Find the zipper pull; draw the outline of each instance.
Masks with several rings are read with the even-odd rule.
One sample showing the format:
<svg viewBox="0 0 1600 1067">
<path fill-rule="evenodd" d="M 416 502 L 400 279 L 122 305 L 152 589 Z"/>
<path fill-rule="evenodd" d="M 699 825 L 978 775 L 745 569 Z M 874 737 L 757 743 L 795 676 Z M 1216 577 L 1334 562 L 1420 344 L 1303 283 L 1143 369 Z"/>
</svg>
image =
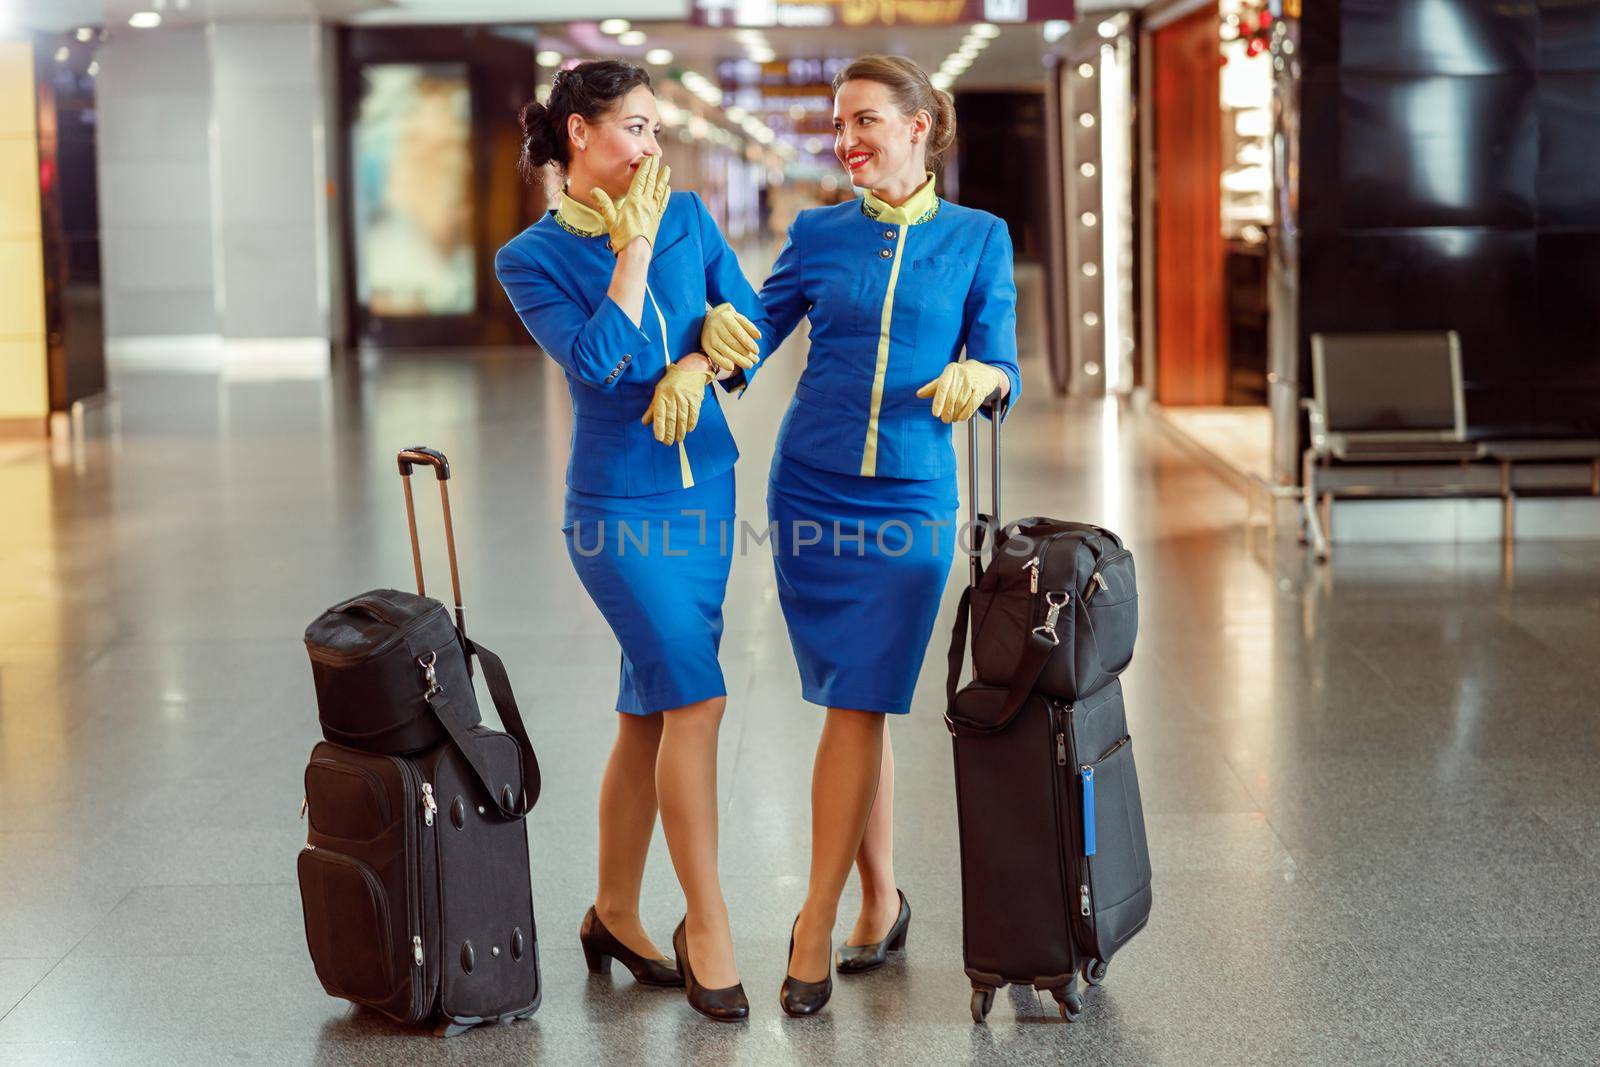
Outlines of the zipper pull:
<svg viewBox="0 0 1600 1067">
<path fill-rule="evenodd" d="M 1091 917 L 1092 913 L 1090 904 L 1089 889 L 1087 885 L 1080 885 L 1080 914 L 1085 917 Z"/>
<path fill-rule="evenodd" d="M 1065 741 L 1065 736 L 1063 732 L 1056 733 L 1056 761 L 1059 766 L 1065 766 L 1067 762 L 1067 757 Z"/>
<path fill-rule="evenodd" d="M 434 823 L 434 816 L 438 809 L 431 784 L 425 782 L 422 786 L 422 802 L 425 825 L 432 827 Z"/>
<path fill-rule="evenodd" d="M 414 936 L 412 940 L 412 953 L 415 966 L 420 967 L 424 967 L 424 952 L 420 936 Z"/>
<path fill-rule="evenodd" d="M 306 817 L 308 806 L 308 798 L 303 796 L 299 816 L 302 820 Z"/>
<path fill-rule="evenodd" d="M 1083 765 L 1080 769 L 1082 784 L 1082 808 L 1084 855 L 1090 857 L 1096 854 L 1094 775 L 1094 768 L 1090 765 Z"/>
<path fill-rule="evenodd" d="M 1037 594 L 1039 587 L 1039 577 L 1041 562 L 1038 557 L 1034 557 L 1027 562 L 1024 566 L 1029 573 L 1029 577 L 1030 593 Z"/>
<path fill-rule="evenodd" d="M 1092 581 L 1090 589 L 1083 599 L 1087 600 L 1093 596 L 1097 589 L 1100 591 L 1104 591 L 1108 589 L 1108 583 L 1101 572 L 1095 571 L 1092 575 Z"/>
</svg>

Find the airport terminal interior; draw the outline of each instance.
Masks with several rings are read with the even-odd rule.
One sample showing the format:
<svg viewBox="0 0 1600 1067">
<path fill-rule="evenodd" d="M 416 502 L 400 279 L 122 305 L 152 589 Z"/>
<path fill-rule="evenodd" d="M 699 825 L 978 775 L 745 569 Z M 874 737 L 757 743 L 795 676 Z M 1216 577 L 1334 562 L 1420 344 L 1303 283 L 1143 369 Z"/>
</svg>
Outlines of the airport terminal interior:
<svg viewBox="0 0 1600 1067">
<path fill-rule="evenodd" d="M 1600 337 L 1600 0 L 1331 0 L 823 2 L 386 0 L 0 0 L 0 949 L 0 1061 L 6 1064 L 721 1063 L 1399 1064 L 1594 1063 L 1600 1027 Z M 907 54 L 955 96 L 959 143 L 939 176 L 941 196 L 998 214 L 1013 235 L 1022 390 L 1001 432 L 1002 520 L 1046 515 L 1114 529 L 1137 560 L 1139 636 L 1122 680 L 1148 844 L 1153 910 L 1069 1022 L 1048 990 L 1006 985 L 981 1023 L 972 1017 L 945 654 L 969 569 L 956 553 L 909 714 L 893 718 L 895 871 L 914 912 L 906 946 L 872 974 L 840 976 L 822 1014 L 791 1019 L 778 1006 L 791 926 L 808 884 L 812 755 L 826 712 L 803 699 L 769 546 L 755 541 L 732 558 L 720 659 L 728 690 L 716 776 L 720 866 L 749 1021 L 721 1026 L 691 1011 L 682 992 L 589 973 L 577 932 L 596 891 L 597 793 L 616 725 L 619 642 L 578 579 L 560 527 L 575 408 L 561 367 L 532 340 L 494 278 L 494 251 L 550 210 L 558 184 L 524 185 L 516 172 L 516 110 L 583 57 L 625 56 L 652 71 L 675 188 L 698 191 L 758 290 L 796 213 L 854 195 L 833 148 L 830 80 L 854 54 Z M 526 824 L 542 989 L 536 1014 L 446 1037 L 327 994 L 311 961 L 298 874 L 307 755 L 322 736 L 304 629 L 322 610 L 364 590 L 415 585 L 397 452 L 421 444 L 446 454 L 466 632 L 503 657 L 544 776 Z M 802 326 L 740 396 L 718 396 L 735 441 L 738 519 L 762 529 L 775 436 L 808 361 Z M 640 916 L 664 949 L 685 905 L 659 826 L 647 864 Z M 431 474 L 418 472 L 414 497 L 428 594 L 451 601 L 446 539 Z M 954 429 L 964 519 L 971 461 L 989 482 L 989 423 L 980 420 L 978 456 Z M 848 935 L 860 896 L 851 877 L 833 943 Z"/>
</svg>

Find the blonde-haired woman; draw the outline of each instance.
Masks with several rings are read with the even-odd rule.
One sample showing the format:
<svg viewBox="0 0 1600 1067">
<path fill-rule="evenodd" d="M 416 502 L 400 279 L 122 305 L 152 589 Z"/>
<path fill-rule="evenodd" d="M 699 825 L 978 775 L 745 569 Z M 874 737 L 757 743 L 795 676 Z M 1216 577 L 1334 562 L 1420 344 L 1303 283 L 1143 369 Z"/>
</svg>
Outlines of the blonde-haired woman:
<svg viewBox="0 0 1600 1067">
<path fill-rule="evenodd" d="M 791 1015 L 813 1015 L 831 996 L 831 936 L 841 892 L 853 862 L 863 882 L 863 908 L 838 958 L 841 974 L 871 970 L 906 941 L 910 905 L 895 883 L 892 861 L 892 757 L 885 735 L 885 715 L 908 713 L 954 552 L 958 496 L 951 424 L 972 417 L 987 398 L 1018 396 L 1012 245 L 1005 224 L 991 214 L 942 201 L 932 172 L 955 139 L 953 102 L 909 59 L 869 55 L 853 62 L 834 79 L 835 154 L 864 199 L 800 212 L 761 295 L 763 352 L 777 348 L 804 316 L 810 319 L 810 355 L 780 430 L 769 482 L 768 507 L 780 599 L 807 699 L 828 709 L 812 772 L 812 857 L 807 895 L 794 926 L 781 1005 Z M 759 366 L 732 375 L 749 380 Z"/>
</svg>

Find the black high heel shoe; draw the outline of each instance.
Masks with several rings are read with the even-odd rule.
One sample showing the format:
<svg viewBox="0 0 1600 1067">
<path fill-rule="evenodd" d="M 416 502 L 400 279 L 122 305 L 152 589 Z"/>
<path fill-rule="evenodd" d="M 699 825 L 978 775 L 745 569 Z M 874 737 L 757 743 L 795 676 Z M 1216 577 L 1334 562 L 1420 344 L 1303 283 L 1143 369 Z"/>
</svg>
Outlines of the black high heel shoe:
<svg viewBox="0 0 1600 1067">
<path fill-rule="evenodd" d="M 792 1017 L 803 1017 L 816 1014 L 827 1004 L 832 992 L 831 967 L 829 975 L 819 982 L 805 982 L 786 974 L 780 990 L 780 1002 L 784 1012 Z M 789 960 L 793 957 L 794 939 L 792 926 L 789 947 Z"/>
<path fill-rule="evenodd" d="M 607 929 L 591 905 L 580 927 L 580 940 L 589 971 L 595 974 L 609 974 L 611 960 L 615 959 L 631 972 L 636 982 L 642 985 L 657 987 L 683 987 L 684 979 L 677 965 L 672 960 L 647 958 L 628 948 Z"/>
<path fill-rule="evenodd" d="M 748 1018 L 749 1010 L 748 1001 L 741 983 L 717 989 L 707 989 L 698 983 L 693 973 L 687 946 L 685 917 L 674 931 L 672 943 L 680 965 L 690 1006 L 706 1017 L 719 1022 L 738 1022 Z"/>
<path fill-rule="evenodd" d="M 877 943 L 861 946 L 845 944 L 841 946 L 836 963 L 839 974 L 862 974 L 873 970 L 885 964 L 889 952 L 903 950 L 906 944 L 910 918 L 909 903 L 903 892 L 897 890 L 900 903 L 898 915 L 885 938 Z"/>
</svg>

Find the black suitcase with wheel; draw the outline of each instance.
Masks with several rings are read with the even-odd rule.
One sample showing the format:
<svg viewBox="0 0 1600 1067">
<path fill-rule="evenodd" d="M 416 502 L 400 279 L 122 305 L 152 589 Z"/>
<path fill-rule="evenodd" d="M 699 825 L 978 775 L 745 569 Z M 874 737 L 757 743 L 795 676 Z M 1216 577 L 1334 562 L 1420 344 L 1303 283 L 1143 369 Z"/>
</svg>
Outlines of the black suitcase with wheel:
<svg viewBox="0 0 1600 1067">
<path fill-rule="evenodd" d="M 1110 530 L 1033 517 L 1000 529 L 1000 425 L 993 425 L 990 513 L 978 513 L 978 427 L 969 422 L 969 487 L 974 516 L 968 588 L 963 592 L 950 648 L 946 722 L 953 740 L 961 858 L 964 962 L 973 987 L 971 1009 L 974 1022 L 984 1021 L 999 987 L 1021 983 L 1051 992 L 1065 1018 L 1075 1020 L 1085 1008 L 1079 980 L 1099 986 L 1112 956 L 1149 920 L 1152 875 L 1119 675 L 1131 655 L 1136 616 L 1131 555 Z M 971 618 L 978 679 L 958 690 Z M 994 559 L 986 568 L 981 557 L 989 540 L 994 540 Z"/>
<path fill-rule="evenodd" d="M 542 995 L 525 817 L 539 794 L 539 769 L 503 665 L 496 655 L 466 638 L 449 513 L 447 460 L 432 449 L 409 449 L 400 455 L 420 593 L 377 590 L 343 602 L 318 617 L 307 630 L 325 733 L 338 738 L 317 744 L 304 774 L 308 840 L 297 861 L 308 947 L 320 982 L 329 994 L 371 1007 L 402 1023 L 433 1021 L 440 1036 L 454 1035 L 480 1023 L 527 1018 L 538 1009 Z M 456 606 L 454 626 L 442 604 L 425 597 L 409 477 L 415 462 L 435 467 L 444 505 Z M 468 664 L 477 659 L 506 733 L 480 724 Z"/>
</svg>

